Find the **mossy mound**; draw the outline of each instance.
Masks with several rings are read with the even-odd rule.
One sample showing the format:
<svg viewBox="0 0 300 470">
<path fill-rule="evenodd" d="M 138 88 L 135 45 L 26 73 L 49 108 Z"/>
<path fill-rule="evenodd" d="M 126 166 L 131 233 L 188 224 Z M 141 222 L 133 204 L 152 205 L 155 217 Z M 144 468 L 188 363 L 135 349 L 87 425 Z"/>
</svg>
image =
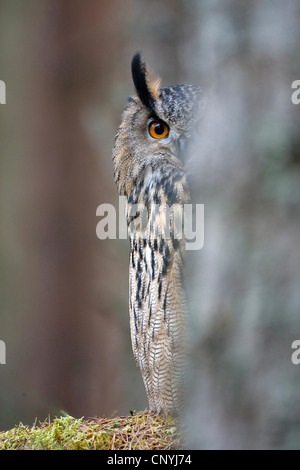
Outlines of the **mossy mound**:
<svg viewBox="0 0 300 470">
<path fill-rule="evenodd" d="M 139 412 L 127 417 L 76 419 L 70 416 L 57 417 L 52 422 L 48 419 L 32 426 L 26 426 L 21 423 L 10 431 L 0 432 L 0 450 L 164 450 L 180 448 L 181 443 L 176 424 L 173 419 L 147 412 Z"/>
</svg>

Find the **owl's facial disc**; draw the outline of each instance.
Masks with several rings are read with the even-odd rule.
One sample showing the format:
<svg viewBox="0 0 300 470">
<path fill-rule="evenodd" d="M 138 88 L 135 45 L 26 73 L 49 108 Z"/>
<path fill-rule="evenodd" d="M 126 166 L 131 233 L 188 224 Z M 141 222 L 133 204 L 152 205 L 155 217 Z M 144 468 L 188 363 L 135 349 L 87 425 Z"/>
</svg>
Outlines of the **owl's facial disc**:
<svg viewBox="0 0 300 470">
<path fill-rule="evenodd" d="M 185 154 L 187 147 L 188 136 L 179 132 L 174 126 L 168 124 L 157 116 L 153 116 L 148 119 L 144 128 L 144 133 L 145 131 L 148 138 L 147 148 L 146 153 L 152 152 L 153 155 L 157 154 L 161 155 L 163 154 L 178 159 L 183 162 L 186 156 Z"/>
</svg>

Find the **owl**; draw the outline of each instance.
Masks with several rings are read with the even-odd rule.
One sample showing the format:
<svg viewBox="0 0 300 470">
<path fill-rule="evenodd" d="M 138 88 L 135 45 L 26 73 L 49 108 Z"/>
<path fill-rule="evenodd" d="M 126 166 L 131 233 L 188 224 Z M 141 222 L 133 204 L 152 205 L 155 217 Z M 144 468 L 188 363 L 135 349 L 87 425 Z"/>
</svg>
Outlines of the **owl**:
<svg viewBox="0 0 300 470">
<path fill-rule="evenodd" d="M 130 244 L 129 271 L 129 306 L 131 338 L 133 353 L 141 372 L 149 404 L 149 410 L 159 414 L 176 415 L 181 411 L 184 386 L 186 351 L 186 321 L 187 309 L 184 289 L 183 268 L 185 245 L 184 239 L 176 236 L 176 220 L 182 221 L 178 215 L 184 204 L 190 203 L 190 195 L 185 167 L 187 144 L 201 115 L 202 105 L 202 94 L 200 88 L 192 85 L 178 85 L 161 88 L 160 83 L 138 53 L 133 57 L 131 67 L 136 94 L 128 100 L 115 140 L 113 151 L 114 176 L 119 194 L 127 197 L 126 214 Z"/>
</svg>

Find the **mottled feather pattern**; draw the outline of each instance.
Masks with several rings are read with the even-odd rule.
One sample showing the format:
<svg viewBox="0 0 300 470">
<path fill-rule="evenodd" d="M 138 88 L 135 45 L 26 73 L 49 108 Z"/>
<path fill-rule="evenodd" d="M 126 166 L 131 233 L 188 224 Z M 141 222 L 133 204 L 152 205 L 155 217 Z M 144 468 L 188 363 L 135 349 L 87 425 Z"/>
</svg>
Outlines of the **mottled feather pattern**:
<svg viewBox="0 0 300 470">
<path fill-rule="evenodd" d="M 179 139 L 188 139 L 192 126 L 199 118 L 201 110 L 200 88 L 189 85 L 178 85 L 167 88 L 159 88 L 159 80 L 150 75 L 149 69 L 139 56 L 135 56 L 132 63 L 132 72 L 137 95 L 130 98 L 122 116 L 122 121 L 117 134 L 113 151 L 114 174 L 119 193 L 127 197 L 126 213 L 130 243 L 129 290 L 129 306 L 132 347 L 135 359 L 141 371 L 151 411 L 174 415 L 179 413 L 181 408 L 186 356 L 186 301 L 183 286 L 183 268 L 185 241 L 176 236 L 177 210 L 182 208 L 190 199 L 184 165 L 178 154 Z M 168 124 L 170 130 L 167 138 L 158 140 L 151 138 L 148 129 L 151 119 L 159 119 Z M 170 224 L 166 224 L 171 206 L 174 211 L 170 212 Z M 143 210 L 147 210 L 145 219 L 140 218 Z"/>
<path fill-rule="evenodd" d="M 177 203 L 188 202 L 189 198 L 188 192 L 182 192 L 185 185 L 185 176 L 180 173 L 169 174 L 162 173 L 160 179 L 157 173 L 152 184 L 152 192 L 148 189 L 150 185 L 144 185 L 138 193 L 133 189 L 134 196 L 128 198 L 133 202 L 127 204 L 127 210 L 128 220 L 133 229 L 129 229 L 130 245 L 130 311 L 132 346 L 135 358 L 142 372 L 151 410 L 175 414 L 179 412 L 181 400 L 180 393 L 184 369 L 183 364 L 185 348 L 185 322 L 186 308 L 181 273 L 184 251 L 183 241 L 175 239 L 173 220 L 171 218 L 169 238 L 165 237 L 163 228 L 167 218 L 164 208 L 165 204 L 169 205 L 169 197 L 177 194 Z M 148 210 L 148 221 L 145 231 L 141 233 L 130 216 L 130 209 L 134 203 L 145 203 Z M 160 211 L 154 210 L 153 204 L 156 199 Z M 174 191 L 170 191 L 170 183 Z M 154 193 L 156 197 L 149 196 Z"/>
</svg>

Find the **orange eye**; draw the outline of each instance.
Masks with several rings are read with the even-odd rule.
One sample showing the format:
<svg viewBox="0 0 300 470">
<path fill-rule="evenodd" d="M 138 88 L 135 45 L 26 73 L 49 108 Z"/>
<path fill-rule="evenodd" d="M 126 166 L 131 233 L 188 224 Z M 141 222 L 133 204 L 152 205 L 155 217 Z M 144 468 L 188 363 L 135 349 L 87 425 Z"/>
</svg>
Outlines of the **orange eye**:
<svg viewBox="0 0 300 470">
<path fill-rule="evenodd" d="M 162 121 L 154 120 L 156 121 L 152 121 L 149 125 L 149 132 L 151 136 L 152 137 L 156 139 L 160 139 L 166 136 L 169 132 L 169 126 L 165 123 Z"/>
</svg>

